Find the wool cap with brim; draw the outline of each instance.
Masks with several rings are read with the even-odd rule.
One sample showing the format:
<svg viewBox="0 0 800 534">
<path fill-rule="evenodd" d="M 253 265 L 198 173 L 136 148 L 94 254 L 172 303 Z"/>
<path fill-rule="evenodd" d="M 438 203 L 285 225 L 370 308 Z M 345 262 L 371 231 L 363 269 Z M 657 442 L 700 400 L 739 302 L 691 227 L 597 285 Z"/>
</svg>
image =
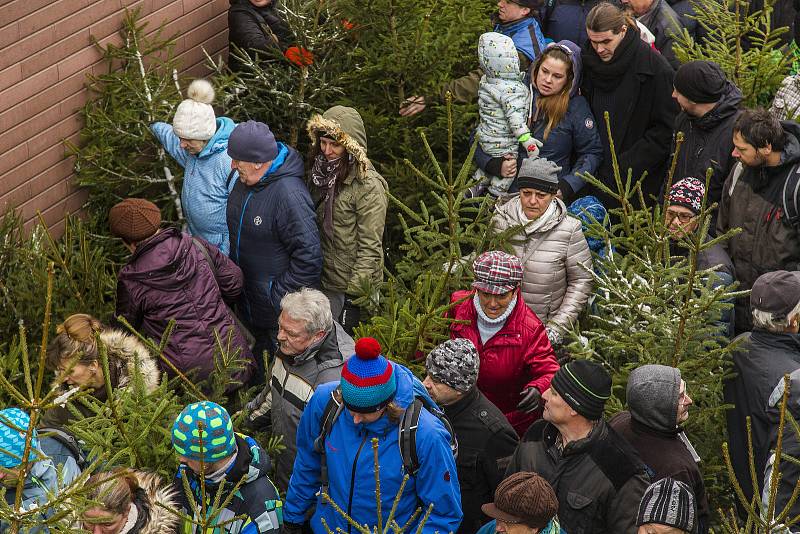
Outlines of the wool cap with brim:
<svg viewBox="0 0 800 534">
<path fill-rule="evenodd" d="M 750 302 L 751 310 L 755 309 L 773 314 L 777 320 L 785 319 L 800 302 L 800 272 L 794 271 L 773 271 L 762 275 L 756 280 L 751 289 Z"/>
<path fill-rule="evenodd" d="M 181 456 L 194 460 L 202 460 L 209 463 L 230 457 L 237 450 L 234 432 L 229 414 L 223 407 L 216 403 L 208 401 L 201 401 L 186 406 L 176 419 L 172 428 L 172 441 L 174 450 Z"/>
<path fill-rule="evenodd" d="M 684 483 L 670 478 L 666 478 L 653 483 L 646 489 L 639 506 L 636 525 L 657 524 L 668 526 L 690 533 L 694 533 L 696 520 L 696 509 L 695 498 L 690 488 Z"/>
<path fill-rule="evenodd" d="M 30 418 L 28 414 L 19 408 L 7 408 L 0 411 L 0 467 L 12 469 L 20 465 L 25 455 L 25 447 L 26 437 L 30 424 Z M 34 461 L 37 457 L 36 453 L 39 449 L 39 441 L 35 428 L 32 433 L 28 461 Z"/>
<path fill-rule="evenodd" d="M 675 90 L 692 102 L 700 104 L 718 102 L 726 91 L 727 79 L 724 72 L 719 65 L 713 62 L 701 60 L 696 60 L 681 65 L 676 72 L 673 83 Z"/>
<path fill-rule="evenodd" d="M 254 163 L 263 163 L 272 161 L 277 157 L 279 150 L 274 135 L 266 124 L 250 120 L 236 126 L 229 136 L 227 152 L 233 160 Z"/>
<path fill-rule="evenodd" d="M 481 509 L 487 516 L 508 523 L 517 524 L 524 523 L 533 528 L 541 529 L 548 525 L 558 511 L 558 502 L 555 492 L 548 482 L 536 473 L 528 472 L 517 472 L 500 482 L 495 492 L 494 502 L 482 505 Z"/>
<path fill-rule="evenodd" d="M 574 411 L 589 420 L 598 420 L 602 417 L 605 404 L 611 394 L 612 379 L 600 364 L 587 360 L 574 360 L 562 367 L 552 378 L 551 386 Z"/>
<path fill-rule="evenodd" d="M 153 203 L 148 200 L 140 198 L 127 198 L 112 207 L 109 213 L 109 224 L 111 233 L 129 243 L 137 243 L 155 234 L 160 227 L 161 221 L 160 209 Z"/>
<path fill-rule="evenodd" d="M 549 193 L 558 193 L 558 180 L 559 174 L 562 168 L 553 162 L 543 158 L 528 158 L 523 160 L 517 178 L 517 183 L 518 189 L 533 189 Z"/>
<path fill-rule="evenodd" d="M 491 294 L 502 295 L 514 290 L 520 285 L 523 275 L 523 269 L 520 260 L 515 256 L 502 251 L 488 251 L 480 255 L 473 263 L 474 280 L 472 284 L 472 288 Z"/>
<path fill-rule="evenodd" d="M 373 338 L 360 338 L 355 345 L 355 354 L 346 360 L 341 372 L 340 387 L 344 404 L 349 410 L 359 413 L 373 413 L 379 411 L 389 405 L 396 395 L 396 377 L 393 364 L 381 354 L 381 348 L 379 342 Z"/>
</svg>

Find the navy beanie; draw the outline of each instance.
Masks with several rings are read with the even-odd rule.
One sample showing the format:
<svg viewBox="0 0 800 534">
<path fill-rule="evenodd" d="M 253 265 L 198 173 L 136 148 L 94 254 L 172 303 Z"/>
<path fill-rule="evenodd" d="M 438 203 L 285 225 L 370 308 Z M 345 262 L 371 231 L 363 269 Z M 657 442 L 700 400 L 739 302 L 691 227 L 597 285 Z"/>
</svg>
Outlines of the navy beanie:
<svg viewBox="0 0 800 534">
<path fill-rule="evenodd" d="M 267 125 L 260 122 L 249 120 L 236 126 L 230 135 L 228 143 L 228 154 L 234 160 L 255 163 L 262 163 L 272 161 L 278 156 L 279 150 L 274 136 Z"/>
</svg>

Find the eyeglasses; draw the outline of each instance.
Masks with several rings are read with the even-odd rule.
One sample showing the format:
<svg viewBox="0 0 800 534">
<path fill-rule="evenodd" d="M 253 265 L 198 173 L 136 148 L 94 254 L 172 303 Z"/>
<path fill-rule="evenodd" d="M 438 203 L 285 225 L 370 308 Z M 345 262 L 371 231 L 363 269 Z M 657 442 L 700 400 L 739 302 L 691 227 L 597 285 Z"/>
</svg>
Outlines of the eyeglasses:
<svg viewBox="0 0 800 534">
<path fill-rule="evenodd" d="M 697 216 L 691 213 L 672 211 L 674 210 L 666 209 L 667 222 L 672 222 L 676 218 L 682 223 L 688 223 Z"/>
</svg>

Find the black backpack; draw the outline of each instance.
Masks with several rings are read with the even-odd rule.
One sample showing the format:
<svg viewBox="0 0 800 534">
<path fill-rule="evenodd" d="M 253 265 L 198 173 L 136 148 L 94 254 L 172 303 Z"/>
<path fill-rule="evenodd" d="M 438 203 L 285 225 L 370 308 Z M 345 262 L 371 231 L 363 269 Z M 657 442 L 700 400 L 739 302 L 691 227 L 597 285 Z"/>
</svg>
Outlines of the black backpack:
<svg viewBox="0 0 800 534">
<path fill-rule="evenodd" d="M 782 197 L 782 206 L 785 217 L 795 229 L 800 230 L 800 165 L 795 165 L 787 178 L 783 188 Z"/>
<path fill-rule="evenodd" d="M 37 429 L 41 450 L 57 465 L 63 465 L 68 457 L 72 457 L 76 462 L 81 471 L 85 470 L 88 467 L 89 463 L 78 439 L 69 431 L 61 427 L 41 427 Z"/>
</svg>

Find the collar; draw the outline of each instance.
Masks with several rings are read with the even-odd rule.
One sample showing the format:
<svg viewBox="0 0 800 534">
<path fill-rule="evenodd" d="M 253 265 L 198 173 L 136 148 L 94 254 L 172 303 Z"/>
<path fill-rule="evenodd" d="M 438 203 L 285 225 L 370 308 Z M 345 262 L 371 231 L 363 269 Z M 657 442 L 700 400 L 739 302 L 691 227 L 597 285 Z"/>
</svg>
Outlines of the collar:
<svg viewBox="0 0 800 534">
<path fill-rule="evenodd" d="M 465 393 L 462 397 L 452 404 L 441 406 L 452 423 L 457 418 L 477 400 L 479 396 L 479 392 L 477 386 L 473 386 L 470 390 Z"/>
</svg>

